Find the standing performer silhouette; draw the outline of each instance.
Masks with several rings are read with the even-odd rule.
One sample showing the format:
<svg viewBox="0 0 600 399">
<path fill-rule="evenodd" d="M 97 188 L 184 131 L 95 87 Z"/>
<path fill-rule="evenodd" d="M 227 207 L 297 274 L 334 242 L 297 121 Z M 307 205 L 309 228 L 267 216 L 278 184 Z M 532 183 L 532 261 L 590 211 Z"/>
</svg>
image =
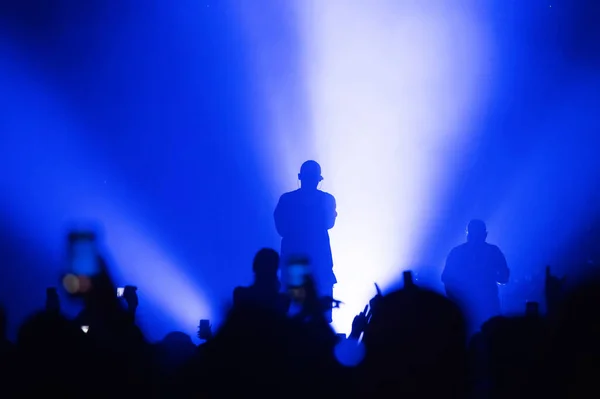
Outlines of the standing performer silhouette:
<svg viewBox="0 0 600 399">
<path fill-rule="evenodd" d="M 300 182 L 300 189 L 286 193 L 281 196 L 274 213 L 276 229 L 282 238 L 281 246 L 282 276 L 286 276 L 286 267 L 291 258 L 299 256 L 307 257 L 310 261 L 311 273 L 315 281 L 319 295 L 329 297 L 333 297 L 333 287 L 337 281 L 333 271 L 333 261 L 328 230 L 334 227 L 337 215 L 335 198 L 331 194 L 318 190 L 318 185 L 323 179 L 320 166 L 317 162 L 309 160 L 302 165 L 298 178 Z M 331 311 L 326 316 L 331 323 Z"/>
</svg>

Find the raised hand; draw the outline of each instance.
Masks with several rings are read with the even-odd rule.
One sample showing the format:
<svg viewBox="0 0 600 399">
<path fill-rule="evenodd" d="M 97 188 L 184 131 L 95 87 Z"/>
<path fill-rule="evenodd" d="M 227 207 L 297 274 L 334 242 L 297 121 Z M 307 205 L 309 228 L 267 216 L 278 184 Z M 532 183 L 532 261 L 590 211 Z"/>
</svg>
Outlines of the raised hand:
<svg viewBox="0 0 600 399">
<path fill-rule="evenodd" d="M 123 297 L 125 300 L 127 304 L 129 312 L 130 311 L 135 312 L 139 304 L 139 301 L 137 293 L 137 287 L 128 285 L 124 287 Z"/>
<path fill-rule="evenodd" d="M 367 305 L 362 312 L 357 315 L 354 319 L 352 325 L 352 330 L 350 336 L 350 338 L 358 340 L 360 336 L 365 330 L 368 324 L 368 317 L 367 313 L 368 311 L 369 305 Z"/>
</svg>

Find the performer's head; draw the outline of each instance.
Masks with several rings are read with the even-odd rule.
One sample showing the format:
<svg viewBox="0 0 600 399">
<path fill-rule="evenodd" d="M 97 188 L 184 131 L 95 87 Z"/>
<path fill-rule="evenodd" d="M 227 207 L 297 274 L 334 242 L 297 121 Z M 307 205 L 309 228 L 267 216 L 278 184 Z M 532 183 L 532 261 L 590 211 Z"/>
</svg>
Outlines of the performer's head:
<svg viewBox="0 0 600 399">
<path fill-rule="evenodd" d="M 470 221 L 467 227 L 467 241 L 477 243 L 485 242 L 487 238 L 488 233 L 487 232 L 486 224 L 481 220 L 474 219 Z"/>
<path fill-rule="evenodd" d="M 321 175 L 321 167 L 316 161 L 310 160 L 303 163 L 300 170 L 298 177 L 301 183 L 301 188 L 306 189 L 317 189 L 318 185 L 324 179 Z"/>
</svg>

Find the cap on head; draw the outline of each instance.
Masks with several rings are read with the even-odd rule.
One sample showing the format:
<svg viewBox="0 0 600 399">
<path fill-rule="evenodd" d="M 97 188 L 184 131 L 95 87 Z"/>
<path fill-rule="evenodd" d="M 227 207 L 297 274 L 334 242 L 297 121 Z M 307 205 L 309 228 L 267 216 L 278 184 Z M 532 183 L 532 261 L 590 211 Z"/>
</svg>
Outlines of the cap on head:
<svg viewBox="0 0 600 399">
<path fill-rule="evenodd" d="M 481 220 L 475 219 L 470 221 L 467 227 L 467 239 L 470 241 L 484 241 L 487 237 L 487 230 L 486 223 Z"/>
<path fill-rule="evenodd" d="M 316 161 L 312 160 L 308 160 L 302 164 L 298 178 L 300 180 L 313 180 L 322 181 L 323 177 L 321 175 L 321 167 Z"/>
</svg>

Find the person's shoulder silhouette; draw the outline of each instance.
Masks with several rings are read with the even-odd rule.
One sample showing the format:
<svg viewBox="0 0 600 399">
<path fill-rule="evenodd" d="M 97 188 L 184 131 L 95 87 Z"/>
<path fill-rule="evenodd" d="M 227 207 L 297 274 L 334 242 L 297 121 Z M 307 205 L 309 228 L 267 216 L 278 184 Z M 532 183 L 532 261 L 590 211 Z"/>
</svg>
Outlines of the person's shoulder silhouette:
<svg viewBox="0 0 600 399">
<path fill-rule="evenodd" d="M 238 306 L 247 302 L 251 295 L 251 293 L 249 287 L 241 286 L 239 286 L 234 289 L 233 294 L 233 300 L 234 306 Z"/>
<path fill-rule="evenodd" d="M 275 250 L 268 248 L 263 248 L 255 255 L 253 263 L 254 281 L 252 285 L 247 287 L 235 287 L 233 295 L 234 306 L 256 306 L 270 309 L 285 313 L 289 307 L 289 298 L 280 292 L 281 285 L 277 275 L 280 261 L 279 254 Z"/>
<path fill-rule="evenodd" d="M 479 268 L 487 266 L 496 269 L 502 269 L 506 268 L 506 261 L 502 252 L 499 247 L 486 241 L 488 235 L 486 226 L 484 222 L 480 220 L 472 220 L 467 227 L 467 242 L 457 246 L 450 251 L 447 259 L 445 273 L 451 273 L 460 269 Z"/>
</svg>

